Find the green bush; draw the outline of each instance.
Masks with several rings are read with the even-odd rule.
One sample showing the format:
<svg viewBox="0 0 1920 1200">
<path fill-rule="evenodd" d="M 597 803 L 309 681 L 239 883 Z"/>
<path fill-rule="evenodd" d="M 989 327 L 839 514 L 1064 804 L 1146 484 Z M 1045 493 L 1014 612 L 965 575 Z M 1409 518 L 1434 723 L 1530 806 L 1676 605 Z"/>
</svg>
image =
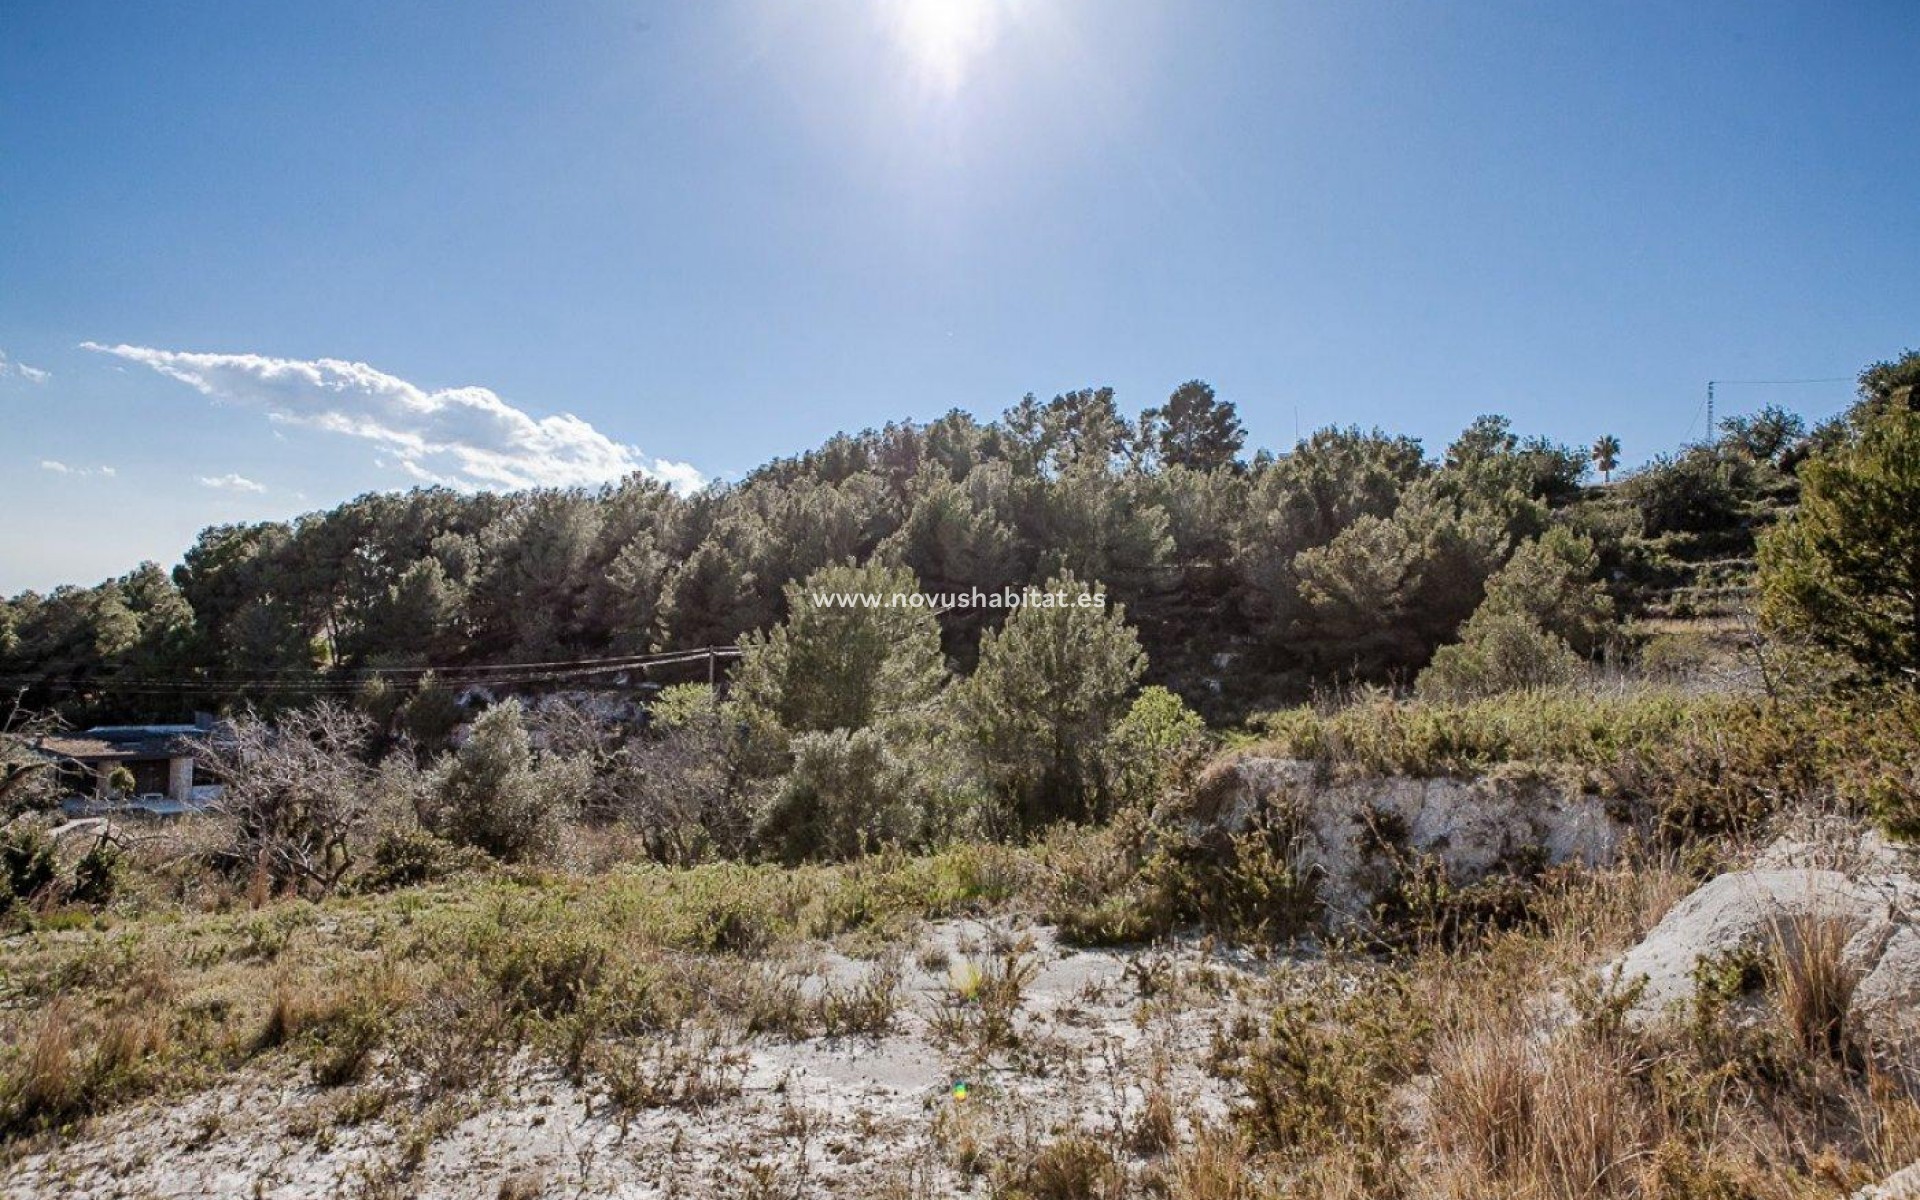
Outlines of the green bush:
<svg viewBox="0 0 1920 1200">
<path fill-rule="evenodd" d="M 1716 533 L 1740 528 L 1748 518 L 1759 491 L 1754 461 L 1744 454 L 1724 452 L 1720 447 L 1698 447 L 1676 456 L 1659 456 L 1621 483 L 1620 492 L 1639 509 L 1646 533 L 1651 537 L 1671 532 Z"/>
<path fill-rule="evenodd" d="M 1828 725 L 1823 731 L 1824 758 L 1841 760 L 1842 765 L 1833 770 L 1840 800 L 1873 816 L 1890 836 L 1905 840 L 1920 840 L 1920 693 L 1905 686 L 1849 698 L 1848 719 Z"/>
<path fill-rule="evenodd" d="M 1313 1156 L 1339 1149 L 1369 1173 L 1386 1173 L 1398 1135 L 1392 1112 L 1395 1089 L 1421 1071 L 1432 1033 L 1431 1022 L 1404 975 L 1382 971 L 1349 983 L 1331 972 L 1290 995 L 1275 1008 L 1264 1030 L 1241 1030 L 1242 1036 L 1215 1046 L 1223 1074 L 1239 1083 L 1247 1098 L 1237 1114 L 1244 1129 L 1260 1148 Z"/>
<path fill-rule="evenodd" d="M 456 844 L 472 846 L 505 861 L 527 860 L 552 850 L 582 781 L 563 764 L 550 762 L 536 765 L 517 699 L 493 706 L 476 721 L 467 740 L 443 768 L 437 781 L 444 834 Z"/>
<path fill-rule="evenodd" d="M 1026 605 L 1013 612 L 1001 629 L 984 635 L 977 670 L 957 691 L 956 722 L 992 792 L 1012 811 L 1023 828 L 1036 829 L 1059 820 L 1080 820 L 1104 815 L 1113 795 L 1106 754 L 1108 738 L 1127 712 L 1127 698 L 1146 668 L 1146 657 L 1121 608 L 1106 604 L 1100 585 L 1082 583 L 1069 572 L 1049 581 L 1041 591 L 1064 599 L 1064 603 Z"/>
<path fill-rule="evenodd" d="M 605 934 L 593 929 L 562 925 L 557 927 L 541 927 L 507 936 L 499 946 L 489 952 L 491 973 L 509 1010 L 551 1018 L 574 1011 L 598 983 L 613 952 Z"/>
<path fill-rule="evenodd" d="M 1476 944 L 1497 933 L 1538 927 L 1542 923 L 1541 908 L 1556 876 L 1547 872 L 1544 855 L 1536 853 L 1511 863 L 1508 868 L 1467 884 L 1456 883 L 1451 877 L 1440 854 L 1408 852 L 1397 853 L 1389 883 L 1375 903 L 1371 914 L 1374 938 L 1386 949 L 1437 947 L 1445 952 Z"/>
<path fill-rule="evenodd" d="M 652 726 L 667 730 L 685 729 L 714 722 L 720 718 L 721 708 L 713 687 L 707 684 L 679 684 L 663 688 L 646 707 Z"/>
<path fill-rule="evenodd" d="M 1803 490 L 1798 510 L 1764 537 L 1759 552 L 1763 616 L 1771 625 L 1845 655 L 1876 678 L 1911 681 L 1920 670 L 1920 521 L 1920 413 L 1897 409 L 1879 413 L 1843 444 L 1812 458 L 1800 468 Z"/>
<path fill-rule="evenodd" d="M 122 870 L 122 856 L 114 846 L 103 841 L 90 848 L 75 864 L 73 886 L 71 896 L 74 901 L 85 904 L 102 905 L 109 903 L 117 890 Z"/>
<path fill-rule="evenodd" d="M 1579 678 L 1585 664 L 1561 636 L 1548 632 L 1523 615 L 1505 612 L 1490 612 L 1483 607 L 1463 628 L 1461 642 L 1438 649 L 1430 665 L 1420 673 L 1415 686 L 1422 697 L 1457 699 L 1569 686 Z"/>
<path fill-rule="evenodd" d="M 1163 937 L 1183 928 L 1198 928 L 1242 942 L 1279 944 L 1309 931 L 1321 915 L 1316 880 L 1301 853 L 1303 830 L 1297 813 L 1265 812 L 1247 830 L 1215 844 L 1197 839 L 1176 825 L 1155 823 L 1141 810 L 1127 810 L 1105 827 L 1056 827 L 1044 845 L 1044 915 L 1068 942 L 1084 945 L 1125 945 Z"/>
<path fill-rule="evenodd" d="M 28 827 L 0 832 L 0 890 L 0 910 L 16 902 L 27 902 L 51 886 L 57 873 L 52 843 L 36 829 Z"/>
<path fill-rule="evenodd" d="M 1332 711 L 1300 706 L 1255 718 L 1254 727 L 1268 735 L 1263 749 L 1284 756 L 1360 767 L 1371 771 L 1427 777 L 1478 772 L 1504 762 L 1603 767 L 1619 762 L 1623 756 L 1667 743 L 1684 729 L 1715 729 L 1735 723 L 1758 707 L 1751 699 L 1655 690 L 1605 696 L 1568 690 L 1494 696 L 1457 703 L 1425 699 L 1403 700 L 1376 692 Z"/>
<path fill-rule="evenodd" d="M 794 767 L 757 823 L 756 841 L 789 864 L 809 859 L 844 859 L 857 857 L 890 844 L 911 844 L 918 839 L 925 825 L 926 805 L 906 763 L 891 752 L 880 730 L 839 730 L 805 733 L 793 739 Z"/>
<path fill-rule="evenodd" d="M 1706 637 L 1695 633 L 1662 633 L 1648 640 L 1639 653 L 1639 669 L 1645 676 L 1665 681 L 1683 681 L 1699 676 L 1712 666 L 1716 658 L 1715 648 Z"/>
<path fill-rule="evenodd" d="M 1172 692 L 1157 685 L 1144 688 L 1110 736 L 1108 746 L 1116 798 L 1120 804 L 1150 804 L 1159 799 L 1184 773 L 1196 767 L 1208 741 L 1205 721 Z"/>
<path fill-rule="evenodd" d="M 1197 925 L 1238 942 L 1280 943 L 1312 930 L 1320 914 L 1316 880 L 1301 852 L 1304 835 L 1298 814 L 1268 811 L 1243 832 L 1231 837 L 1224 853 L 1171 835 L 1147 863 L 1143 873 L 1153 909 L 1175 925 Z"/>
<path fill-rule="evenodd" d="M 1488 583 L 1484 600 L 1461 629 L 1458 643 L 1439 649 L 1416 683 L 1421 694 L 1454 699 L 1495 694 L 1504 691 L 1567 686 L 1580 676 L 1583 658 L 1598 648 L 1611 624 L 1612 602 L 1595 578 L 1599 561 L 1591 541 L 1570 529 L 1555 527 L 1539 538 L 1522 544 Z"/>
<path fill-rule="evenodd" d="M 487 860 L 472 849 L 462 849 L 424 829 L 398 828 L 385 831 L 374 841 L 367 870 L 354 883 L 360 892 L 378 892 L 440 880 Z"/>
</svg>

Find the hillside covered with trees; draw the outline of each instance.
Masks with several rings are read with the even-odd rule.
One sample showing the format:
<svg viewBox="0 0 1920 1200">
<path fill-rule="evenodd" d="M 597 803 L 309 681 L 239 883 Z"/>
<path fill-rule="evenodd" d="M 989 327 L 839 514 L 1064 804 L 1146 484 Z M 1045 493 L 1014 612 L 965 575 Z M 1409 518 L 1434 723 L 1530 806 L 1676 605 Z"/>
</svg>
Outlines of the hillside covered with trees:
<svg viewBox="0 0 1920 1200">
<path fill-rule="evenodd" d="M 1197 380 L 1131 419 L 1107 388 L 1024 400 L 991 422 L 963 413 L 851 435 L 686 497 L 639 477 L 605 489 L 463 494 L 441 488 L 368 495 L 294 521 L 209 527 L 172 572 L 150 563 L 100 585 L 21 594 L 0 605 L 0 678 L 32 708 L 59 708 L 77 719 L 144 717 L 349 689 L 368 669 L 548 662 L 729 644 L 790 615 L 788 585 L 848 562 L 899 567 L 929 594 L 1026 586 L 1068 571 L 1122 605 L 1147 654 L 1149 676 L 1218 714 L 1352 680 L 1407 683 L 1464 630 L 1481 641 L 1515 625 L 1503 595 L 1538 595 L 1541 573 L 1600 589 L 1526 616 L 1551 649 L 1589 658 L 1625 652 L 1616 624 L 1751 558 L 1757 533 L 1794 500 L 1806 455 L 1843 435 L 1776 409 L 1727 421 L 1714 439 L 1658 458 L 1612 485 L 1589 486 L 1595 468 L 1611 477 L 1620 447 L 1603 435 L 1591 450 L 1519 435 L 1502 417 L 1480 417 L 1437 456 L 1410 439 L 1357 428 L 1322 429 L 1284 454 L 1248 451 L 1234 405 Z M 941 618 L 941 651 L 966 669 L 996 613 L 969 609 Z M 1863 407 L 1910 386 L 1918 361 L 1912 354 L 1862 373 Z"/>
</svg>

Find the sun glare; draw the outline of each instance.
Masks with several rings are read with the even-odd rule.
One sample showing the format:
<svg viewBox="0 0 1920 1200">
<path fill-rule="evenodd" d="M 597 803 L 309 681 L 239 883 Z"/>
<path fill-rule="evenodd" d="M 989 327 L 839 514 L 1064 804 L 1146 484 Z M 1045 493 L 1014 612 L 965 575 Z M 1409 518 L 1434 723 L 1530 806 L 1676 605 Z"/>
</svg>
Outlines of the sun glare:
<svg viewBox="0 0 1920 1200">
<path fill-rule="evenodd" d="M 951 95 L 964 83 L 974 62 L 998 38 L 1005 16 L 1005 0 L 879 0 L 883 17 L 923 81 L 938 91 Z"/>
</svg>

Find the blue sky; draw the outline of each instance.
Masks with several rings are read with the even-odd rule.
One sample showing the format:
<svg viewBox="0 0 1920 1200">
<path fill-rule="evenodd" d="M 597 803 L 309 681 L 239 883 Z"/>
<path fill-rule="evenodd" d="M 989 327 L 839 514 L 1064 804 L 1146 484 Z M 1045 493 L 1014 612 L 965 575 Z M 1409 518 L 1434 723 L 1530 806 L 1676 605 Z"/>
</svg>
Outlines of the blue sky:
<svg viewBox="0 0 1920 1200">
<path fill-rule="evenodd" d="M 1696 434 L 1706 380 L 1831 379 L 1920 340 L 1920 96 L 1908 79 L 1920 21 L 1915 3 L 1228 3 L 1223 0 L 720 0 L 695 3 L 3 3 L 0 14 L 0 448 L 0 591 L 98 579 L 148 557 L 171 563 L 205 523 L 290 515 L 427 477 L 473 486 L 583 481 L 630 469 L 722 479 L 846 429 L 960 407 L 991 416 L 1021 396 L 1110 383 L 1131 411 L 1198 375 L 1238 404 L 1256 444 L 1278 446 L 1322 423 L 1378 424 L 1440 446 L 1478 412 L 1506 412 L 1521 429 L 1581 443 L 1615 432 L 1633 462 Z M 1722 387 L 1723 413 L 1779 402 L 1822 416 L 1845 405 L 1848 383 Z"/>
</svg>

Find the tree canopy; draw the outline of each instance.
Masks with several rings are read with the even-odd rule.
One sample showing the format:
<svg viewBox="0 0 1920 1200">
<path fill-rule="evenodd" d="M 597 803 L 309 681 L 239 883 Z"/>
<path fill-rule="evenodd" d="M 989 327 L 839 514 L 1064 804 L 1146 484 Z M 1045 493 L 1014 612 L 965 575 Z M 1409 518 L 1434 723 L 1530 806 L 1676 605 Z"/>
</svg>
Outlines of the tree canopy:
<svg viewBox="0 0 1920 1200">
<path fill-rule="evenodd" d="M 1920 669 L 1920 503 L 1920 412 L 1893 407 L 1867 411 L 1865 423 L 1842 445 L 1814 456 L 1800 467 L 1802 490 L 1798 511 L 1763 538 L 1760 555 L 1764 617 L 1775 626 L 1842 653 L 1874 676 L 1912 678 Z"/>
</svg>

